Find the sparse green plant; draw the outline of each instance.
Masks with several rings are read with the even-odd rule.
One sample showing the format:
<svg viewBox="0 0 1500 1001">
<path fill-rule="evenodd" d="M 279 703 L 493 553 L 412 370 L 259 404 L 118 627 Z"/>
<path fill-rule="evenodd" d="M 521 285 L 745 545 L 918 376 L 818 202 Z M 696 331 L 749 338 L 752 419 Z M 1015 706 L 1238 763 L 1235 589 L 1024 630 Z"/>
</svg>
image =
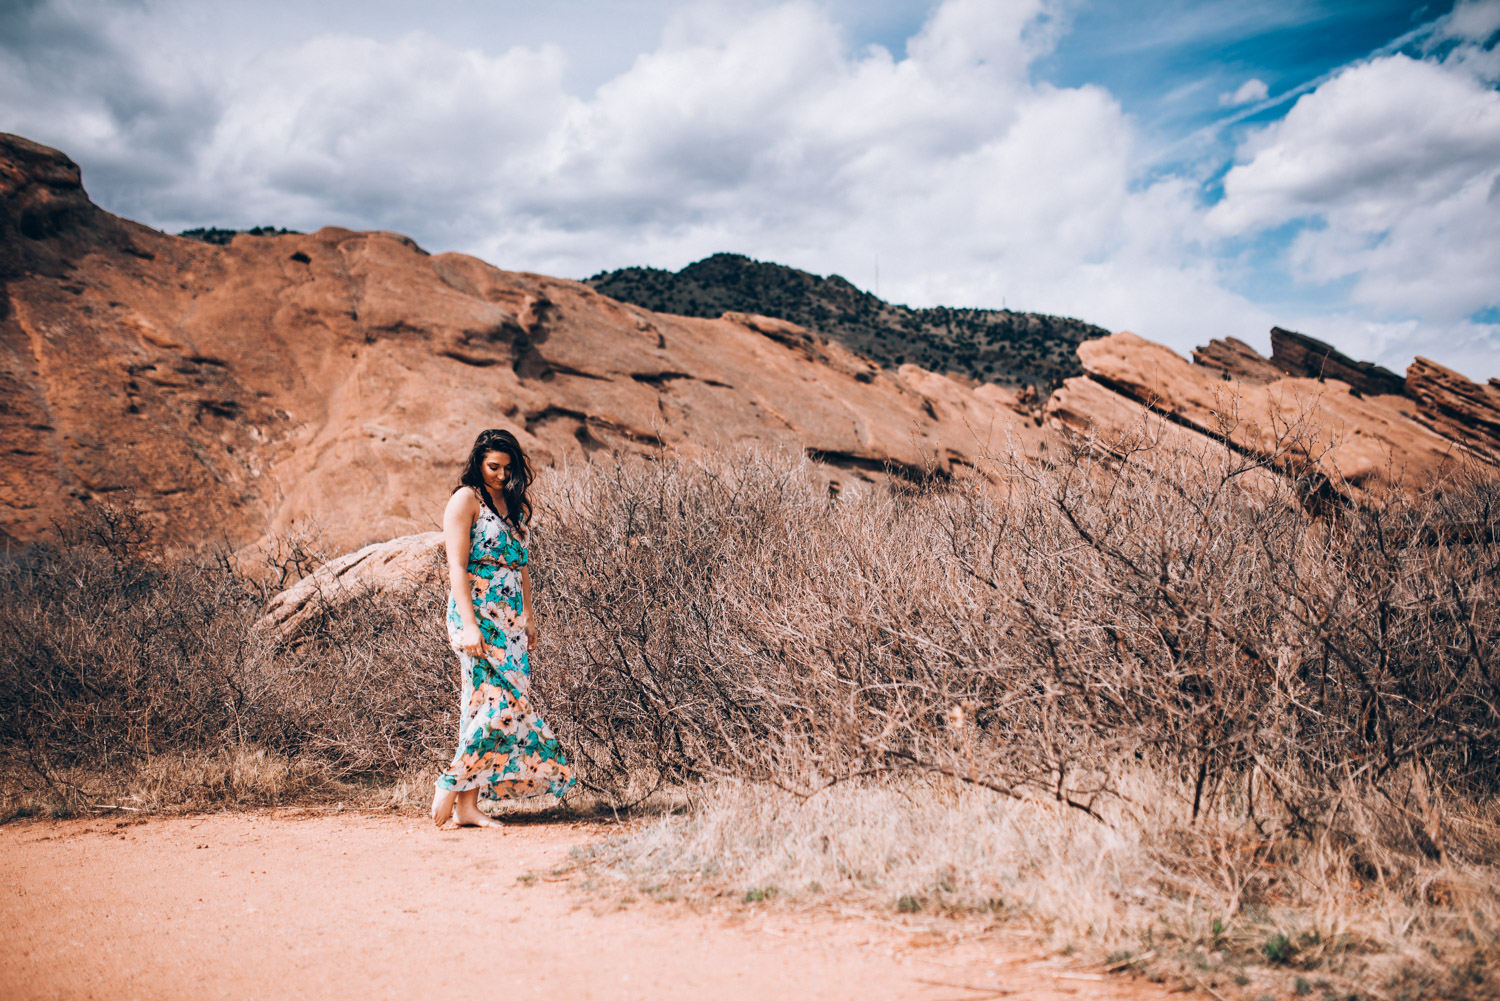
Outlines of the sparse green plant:
<svg viewBox="0 0 1500 1001">
<path fill-rule="evenodd" d="M 1278 965 L 1283 965 L 1289 963 L 1297 950 L 1289 938 L 1285 934 L 1278 933 L 1269 937 L 1265 942 L 1261 950 L 1268 962 Z"/>
</svg>

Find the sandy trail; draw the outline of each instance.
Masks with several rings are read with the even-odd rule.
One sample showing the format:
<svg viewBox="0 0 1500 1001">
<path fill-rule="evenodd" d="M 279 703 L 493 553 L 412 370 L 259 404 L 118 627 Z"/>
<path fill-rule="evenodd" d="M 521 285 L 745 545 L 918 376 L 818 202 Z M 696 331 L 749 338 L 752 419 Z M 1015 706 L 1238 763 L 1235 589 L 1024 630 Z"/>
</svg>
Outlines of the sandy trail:
<svg viewBox="0 0 1500 1001">
<path fill-rule="evenodd" d="M 307 812 L 215 815 L 122 822 L 117 815 L 105 819 L 14 823 L 0 828 L 0 998 L 289 999 L 449 997 L 454 990 L 561 999 L 749 999 L 776 995 L 801 999 L 919 1000 L 1007 997 L 1077 1001 L 1144 1001 L 1168 996 L 1160 987 L 1138 982 L 1088 980 L 1088 975 L 1040 966 L 996 938 L 944 943 L 920 924 L 748 908 L 716 912 L 584 893 L 578 874 L 552 872 L 569 866 L 569 848 L 601 835 L 596 824 L 562 821 L 516 823 L 499 830 L 436 830 L 415 817 Z M 990 994 L 926 981 L 997 988 Z"/>
</svg>

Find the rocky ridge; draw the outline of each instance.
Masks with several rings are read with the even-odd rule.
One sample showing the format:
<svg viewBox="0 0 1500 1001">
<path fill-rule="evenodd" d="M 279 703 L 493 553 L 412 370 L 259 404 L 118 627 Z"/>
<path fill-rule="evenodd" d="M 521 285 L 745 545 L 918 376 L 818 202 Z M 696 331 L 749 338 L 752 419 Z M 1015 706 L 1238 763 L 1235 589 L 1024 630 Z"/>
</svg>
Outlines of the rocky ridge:
<svg viewBox="0 0 1500 1001">
<path fill-rule="evenodd" d="M 748 439 L 814 456 L 831 482 L 952 473 L 970 467 L 991 441 L 1038 442 L 1045 433 L 999 386 L 984 393 L 907 364 L 892 370 L 793 323 L 745 312 L 704 319 L 660 314 L 608 298 L 581 282 L 505 271 L 463 254 L 430 254 L 402 234 L 325 228 L 313 234 L 235 235 L 225 246 L 174 237 L 111 215 L 88 200 L 78 167 L 63 154 L 19 137 L 0 134 L 0 537 L 17 543 L 42 538 L 91 503 L 131 496 L 167 542 L 242 548 L 274 536 L 307 534 L 333 553 L 437 527 L 461 460 L 480 428 L 510 427 L 539 464 L 578 462 L 600 452 L 696 451 Z"/>
<path fill-rule="evenodd" d="M 1264 385 L 1286 378 L 1339 381 L 1358 397 L 1389 397 L 1409 403 L 1391 402 L 1418 423 L 1459 446 L 1464 452 L 1493 463 L 1500 462 L 1500 380 L 1491 377 L 1487 384 L 1474 383 L 1461 374 L 1420 356 L 1409 365 L 1404 377 L 1371 363 L 1352 359 L 1322 341 L 1275 326 L 1271 332 L 1272 354 L 1268 360 L 1237 339 L 1214 340 L 1193 352 L 1194 362 L 1245 384 Z"/>
<path fill-rule="evenodd" d="M 1323 500 L 1375 503 L 1389 490 L 1421 485 L 1467 461 L 1493 466 L 1500 458 L 1500 385 L 1482 386 L 1419 357 L 1404 378 L 1371 363 L 1357 361 L 1308 336 L 1277 328 L 1272 331 L 1273 355 L 1268 360 L 1237 339 L 1216 340 L 1195 350 L 1192 364 L 1168 349 L 1125 332 L 1080 345 L 1079 354 L 1086 375 L 1069 379 L 1046 405 L 1050 423 L 1077 433 L 1121 428 L 1134 415 L 1161 415 L 1202 440 L 1235 450 L 1283 472 L 1316 472 Z"/>
<path fill-rule="evenodd" d="M 539 464 L 578 462 L 603 452 L 695 454 L 747 439 L 809 455 L 831 484 L 887 477 L 965 477 L 987 453 L 1011 448 L 1040 456 L 1058 436 L 1093 432 L 1106 439 L 1150 418 L 1170 425 L 1166 443 L 1189 452 L 1230 448 L 1274 470 L 1317 471 L 1327 488 L 1315 502 L 1376 503 L 1387 490 L 1431 481 L 1456 464 L 1500 462 L 1500 383 L 1481 384 L 1420 358 L 1402 379 L 1291 331 L 1274 331 L 1271 359 L 1232 339 L 1209 343 L 1190 361 L 1128 332 L 1088 340 L 1075 351 L 1079 370 L 1046 403 L 989 382 L 975 386 L 907 363 L 892 369 L 796 322 L 740 310 L 705 318 L 658 313 L 609 298 L 583 283 L 505 271 L 463 254 L 430 254 L 402 234 L 326 228 L 315 233 L 238 234 L 222 245 L 170 236 L 112 215 L 89 202 L 77 166 L 61 153 L 13 136 L 0 136 L 0 535 L 10 543 L 36 540 L 99 500 L 131 497 L 169 543 L 242 547 L 289 535 L 311 535 L 319 548 L 338 553 L 436 529 L 461 456 L 483 426 L 510 426 Z M 334 568 L 351 579 L 407 559 L 401 546 Z"/>
</svg>

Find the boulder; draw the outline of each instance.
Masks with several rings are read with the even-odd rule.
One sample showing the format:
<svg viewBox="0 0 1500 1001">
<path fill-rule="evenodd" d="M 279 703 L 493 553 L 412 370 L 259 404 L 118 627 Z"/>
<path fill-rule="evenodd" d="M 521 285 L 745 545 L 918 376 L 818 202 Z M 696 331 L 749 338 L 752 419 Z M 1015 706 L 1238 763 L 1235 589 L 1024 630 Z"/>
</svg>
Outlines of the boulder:
<svg viewBox="0 0 1500 1001">
<path fill-rule="evenodd" d="M 293 641 L 319 622 L 325 612 L 336 609 L 357 597 L 378 593 L 403 597 L 424 589 L 447 591 L 446 558 L 442 531 L 435 531 L 401 537 L 370 545 L 332 560 L 272 598 L 256 628 L 274 634 L 283 641 Z"/>
</svg>

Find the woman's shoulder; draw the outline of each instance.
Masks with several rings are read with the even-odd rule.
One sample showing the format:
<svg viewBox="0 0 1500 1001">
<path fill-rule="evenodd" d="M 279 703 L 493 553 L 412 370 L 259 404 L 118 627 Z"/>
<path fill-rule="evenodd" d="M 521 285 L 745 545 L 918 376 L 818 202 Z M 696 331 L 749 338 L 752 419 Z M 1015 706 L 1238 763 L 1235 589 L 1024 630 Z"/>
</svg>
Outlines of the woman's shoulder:
<svg viewBox="0 0 1500 1001">
<path fill-rule="evenodd" d="M 448 504 L 448 508 L 472 513 L 476 513 L 481 504 L 477 491 L 467 485 L 460 485 L 451 494 Z"/>
</svg>

